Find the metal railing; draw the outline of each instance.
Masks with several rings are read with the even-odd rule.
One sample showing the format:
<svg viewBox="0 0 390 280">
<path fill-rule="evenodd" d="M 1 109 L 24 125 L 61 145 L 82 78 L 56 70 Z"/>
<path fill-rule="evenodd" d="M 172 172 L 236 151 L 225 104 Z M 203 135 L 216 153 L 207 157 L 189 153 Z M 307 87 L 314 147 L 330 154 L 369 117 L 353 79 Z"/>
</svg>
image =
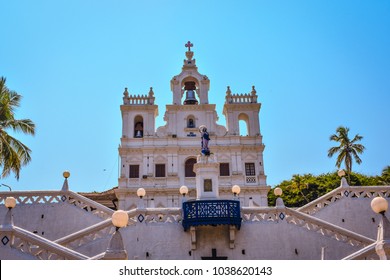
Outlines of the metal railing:
<svg viewBox="0 0 390 280">
<path fill-rule="evenodd" d="M 183 219 L 182 224 L 185 231 L 192 226 L 211 225 L 234 225 L 239 230 L 241 226 L 240 202 L 233 200 L 196 200 L 194 201 L 188 201 L 183 203 Z"/>
</svg>

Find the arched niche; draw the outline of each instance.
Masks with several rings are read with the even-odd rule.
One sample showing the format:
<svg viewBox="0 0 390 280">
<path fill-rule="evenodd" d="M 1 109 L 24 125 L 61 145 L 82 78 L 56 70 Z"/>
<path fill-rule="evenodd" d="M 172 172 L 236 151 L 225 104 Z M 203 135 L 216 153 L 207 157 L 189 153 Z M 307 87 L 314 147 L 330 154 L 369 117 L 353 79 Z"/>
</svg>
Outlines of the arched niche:
<svg viewBox="0 0 390 280">
<path fill-rule="evenodd" d="M 186 127 L 189 128 L 195 128 L 196 126 L 196 120 L 194 116 L 193 115 L 189 115 L 188 117 L 187 115 L 186 122 Z"/>
</svg>

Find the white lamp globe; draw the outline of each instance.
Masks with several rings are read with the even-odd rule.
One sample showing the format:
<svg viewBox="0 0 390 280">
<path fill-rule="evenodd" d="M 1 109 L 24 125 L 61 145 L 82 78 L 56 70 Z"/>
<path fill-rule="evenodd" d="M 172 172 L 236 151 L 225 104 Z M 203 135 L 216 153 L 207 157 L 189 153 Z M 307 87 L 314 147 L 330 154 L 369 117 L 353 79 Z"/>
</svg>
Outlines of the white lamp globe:
<svg viewBox="0 0 390 280">
<path fill-rule="evenodd" d="M 181 186 L 179 190 L 180 194 L 184 196 L 187 195 L 189 190 L 188 191 L 188 187 L 183 185 L 184 186 Z"/>
<path fill-rule="evenodd" d="M 5 206 L 9 209 L 11 209 L 15 207 L 16 205 L 16 199 L 13 197 L 7 197 L 5 200 Z"/>
<path fill-rule="evenodd" d="M 126 212 L 122 210 L 118 210 L 114 212 L 112 216 L 112 222 L 115 227 L 121 228 L 126 226 L 128 222 L 129 218 L 127 212 Z"/>
<path fill-rule="evenodd" d="M 337 173 L 339 177 L 342 177 L 346 175 L 345 171 L 342 169 L 340 169 Z"/>
<path fill-rule="evenodd" d="M 137 196 L 141 198 L 145 196 L 146 192 L 144 188 L 139 188 L 137 191 Z"/>
<path fill-rule="evenodd" d="M 281 188 L 278 187 L 274 189 L 274 192 L 275 196 L 281 196 L 283 192 Z"/>
<path fill-rule="evenodd" d="M 241 191 L 240 186 L 236 185 L 235 184 L 232 188 L 232 193 L 236 195 L 238 195 L 240 192 Z"/>
<path fill-rule="evenodd" d="M 375 197 L 371 202 L 371 206 L 372 210 L 376 213 L 384 213 L 388 208 L 388 203 L 386 199 L 382 197 Z"/>
</svg>

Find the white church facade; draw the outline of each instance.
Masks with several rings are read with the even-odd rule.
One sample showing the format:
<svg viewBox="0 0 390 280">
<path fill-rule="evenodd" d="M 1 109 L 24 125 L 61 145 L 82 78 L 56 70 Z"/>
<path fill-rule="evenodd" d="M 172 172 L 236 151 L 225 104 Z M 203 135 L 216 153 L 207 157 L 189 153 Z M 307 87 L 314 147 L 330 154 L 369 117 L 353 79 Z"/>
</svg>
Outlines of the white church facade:
<svg viewBox="0 0 390 280">
<path fill-rule="evenodd" d="M 201 260 L 216 259 L 251 260 L 388 259 L 390 255 L 390 223 L 387 209 L 390 198 L 390 186 L 349 186 L 343 176 L 339 187 L 327 194 L 297 209 L 285 207 L 280 189 L 274 190 L 278 197 L 275 207 L 268 207 L 267 196 L 270 189 L 266 182 L 263 155 L 264 147 L 260 126 L 260 111 L 261 105 L 254 85 L 248 94 L 233 94 L 229 87 L 220 97 L 224 100 L 223 113 L 227 122 L 225 126 L 218 124 L 216 105 L 209 102 L 210 81 L 207 76 L 199 73 L 191 50 L 192 44 L 188 42 L 186 56 L 180 73 L 172 78 L 170 84 L 172 102 L 166 106 L 164 117 L 165 125 L 156 128 L 158 108 L 152 87 L 146 95 L 134 95 L 125 89 L 120 107 L 123 123 L 119 149 L 120 171 L 117 187 L 97 196 L 105 197 L 105 203 L 98 203 L 93 195 L 72 192 L 70 172 L 64 172 L 64 185 L 55 190 L 0 192 L 0 260 L 37 259 L 78 259 Z M 242 123 L 246 129 L 244 135 L 240 135 Z"/>
<path fill-rule="evenodd" d="M 220 96 L 226 100 L 222 111 L 226 119 L 226 127 L 218 124 L 218 117 L 215 104 L 209 104 L 209 95 L 210 81 L 207 76 L 199 73 L 189 43 L 181 73 L 173 77 L 170 83 L 172 95 L 172 103 L 167 105 L 164 117 L 166 124 L 161 127 L 155 127 L 158 111 L 152 87 L 147 95 L 132 95 L 125 89 L 121 107 L 123 130 L 119 152 L 121 163 L 121 172 L 119 182 L 119 187 L 116 193 L 119 200 L 119 208 L 125 210 L 135 209 L 134 191 L 141 187 L 146 190 L 146 206 L 167 207 L 180 207 L 180 195 L 177 190 L 184 185 L 188 187 L 190 198 L 196 198 L 196 181 L 197 175 L 194 166 L 201 151 L 201 134 L 199 130 L 200 125 L 206 126 L 211 139 L 210 144 L 211 156 L 216 164 L 216 171 L 212 174 L 214 187 L 211 197 L 231 198 L 231 187 L 238 184 L 241 188 L 240 201 L 246 205 L 267 206 L 267 194 L 270 188 L 266 184 L 263 161 L 263 153 L 264 147 L 260 130 L 259 112 L 261 107 L 254 86 L 249 94 L 232 94 L 229 87 L 226 92 L 226 96 Z M 240 136 L 239 121 L 243 121 L 247 129 L 247 135 Z"/>
</svg>

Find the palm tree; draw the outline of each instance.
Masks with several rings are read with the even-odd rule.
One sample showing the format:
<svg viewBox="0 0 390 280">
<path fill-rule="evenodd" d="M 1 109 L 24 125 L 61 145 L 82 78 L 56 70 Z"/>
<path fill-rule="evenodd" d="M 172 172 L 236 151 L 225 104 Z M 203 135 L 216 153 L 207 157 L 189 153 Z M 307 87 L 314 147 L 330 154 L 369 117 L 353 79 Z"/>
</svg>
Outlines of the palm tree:
<svg viewBox="0 0 390 280">
<path fill-rule="evenodd" d="M 386 166 L 382 171 L 381 178 L 381 182 L 385 185 L 389 185 L 390 183 L 390 165 L 388 166 Z"/>
<path fill-rule="evenodd" d="M 332 157 L 334 154 L 338 153 L 336 164 L 337 168 L 340 168 L 342 162 L 344 161 L 345 166 L 348 176 L 350 182 L 350 175 L 352 168 L 353 158 L 359 165 L 362 161 L 358 154 L 362 154 L 365 148 L 362 144 L 358 144 L 355 142 L 361 141 L 363 137 L 358 134 L 351 140 L 348 135 L 349 128 L 341 126 L 336 129 L 336 134 L 331 135 L 330 138 L 331 141 L 335 141 L 340 143 L 340 146 L 331 147 L 328 151 L 328 157 Z"/>
<path fill-rule="evenodd" d="M 19 107 L 22 96 L 14 91 L 8 89 L 6 85 L 6 78 L 2 77 L 0 79 L 0 165 L 3 169 L 1 173 L 0 178 L 7 177 L 12 171 L 15 175 L 16 179 L 19 179 L 21 167 L 29 163 L 31 159 L 30 155 L 31 151 L 28 147 L 6 132 L 11 129 L 14 132 L 22 132 L 26 134 L 33 135 L 35 134 L 35 124 L 29 119 L 23 119 L 17 120 L 14 116 L 15 109 Z"/>
<path fill-rule="evenodd" d="M 308 184 L 305 182 L 305 178 L 302 176 L 295 174 L 292 179 L 291 182 L 292 182 L 290 186 L 288 186 L 289 188 L 298 192 L 299 192 L 306 201 L 308 203 L 310 202 L 308 198 L 304 195 L 303 190 L 308 188 Z"/>
</svg>

